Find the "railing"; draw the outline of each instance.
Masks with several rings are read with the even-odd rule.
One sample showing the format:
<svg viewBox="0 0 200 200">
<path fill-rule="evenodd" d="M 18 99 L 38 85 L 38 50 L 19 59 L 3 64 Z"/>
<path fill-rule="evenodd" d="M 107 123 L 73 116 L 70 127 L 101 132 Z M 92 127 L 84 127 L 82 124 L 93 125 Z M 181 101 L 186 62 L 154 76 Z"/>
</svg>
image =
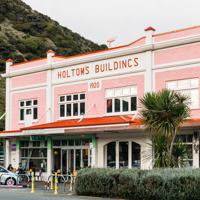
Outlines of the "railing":
<svg viewBox="0 0 200 200">
<path fill-rule="evenodd" d="M 54 191 L 54 194 L 58 194 L 59 188 L 62 187 L 61 191 L 66 192 L 73 192 L 74 190 L 76 175 L 73 176 L 72 174 L 62 174 L 62 175 L 55 173 L 56 174 L 51 174 L 48 178 L 47 182 L 44 182 L 45 186 L 46 184 L 46 189 L 49 191 Z M 30 180 L 31 180 L 31 191 L 32 193 L 35 192 L 35 181 L 33 173 L 31 173 L 31 179 L 30 177 L 28 174 L 16 174 L 16 177 L 12 177 L 12 176 L 6 173 L 2 173 L 4 174 L 0 174 L 0 183 L 5 183 L 8 178 L 13 180 L 17 185 L 25 186 L 29 186 Z M 67 191 L 67 185 L 69 185 L 69 189 Z M 60 186 L 60 184 L 62 185 L 61 187 Z M 10 186 L 12 185 L 13 186 L 11 183 Z"/>
<path fill-rule="evenodd" d="M 53 174 L 48 177 L 48 188 L 49 192 L 51 190 L 55 190 L 54 194 L 58 192 L 58 182 L 61 183 L 63 183 L 63 192 L 66 192 L 66 187 L 67 189 L 66 185 L 69 184 L 70 188 L 69 189 L 70 192 L 74 191 L 74 187 L 76 176 L 74 176 L 70 174 L 66 174 L 60 175 Z"/>
<path fill-rule="evenodd" d="M 29 186 L 30 180 L 30 179 L 29 175 L 25 174 L 18 174 L 17 177 L 17 183 L 22 185 L 25 186 Z"/>
</svg>

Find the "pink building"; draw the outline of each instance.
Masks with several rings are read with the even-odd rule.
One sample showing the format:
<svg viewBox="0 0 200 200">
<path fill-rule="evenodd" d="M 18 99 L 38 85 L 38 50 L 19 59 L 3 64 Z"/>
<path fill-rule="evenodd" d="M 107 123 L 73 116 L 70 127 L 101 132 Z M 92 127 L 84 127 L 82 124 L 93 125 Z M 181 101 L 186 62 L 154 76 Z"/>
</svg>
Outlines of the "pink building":
<svg viewBox="0 0 200 200">
<path fill-rule="evenodd" d="M 199 86 L 200 82 L 200 26 L 188 28 L 159 34 L 155 34 L 155 29 L 148 27 L 145 31 L 145 36 L 127 45 L 87 54 L 69 57 L 56 56 L 52 50 L 47 52 L 47 58 L 16 64 L 11 60 L 6 61 L 6 73 L 2 75 L 6 80 L 6 130 L 0 134 L 0 138 L 3 138 L 5 153 L 5 167 L 11 162 L 15 168 L 20 161 L 26 169 L 33 167 L 38 171 L 42 169 L 45 177 L 53 171 L 59 169 L 64 173 L 86 167 L 125 167 L 129 168 L 138 167 L 144 169 L 152 169 L 152 151 L 148 137 L 144 132 L 144 128 L 138 119 L 138 112 L 141 107 L 139 101 L 145 92 L 158 91 L 163 88 L 167 88 L 187 93 L 191 98 L 191 118 L 186 121 L 181 130 L 178 137 L 187 145 L 190 152 L 186 161 L 189 167 L 199 167 L 199 142 L 200 108 Z"/>
</svg>

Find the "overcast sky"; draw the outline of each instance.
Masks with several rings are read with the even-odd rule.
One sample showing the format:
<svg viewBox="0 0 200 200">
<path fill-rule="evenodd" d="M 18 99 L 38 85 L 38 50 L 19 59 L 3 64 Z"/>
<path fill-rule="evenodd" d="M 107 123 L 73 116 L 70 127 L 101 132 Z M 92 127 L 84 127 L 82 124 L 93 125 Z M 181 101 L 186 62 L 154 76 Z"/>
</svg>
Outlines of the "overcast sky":
<svg viewBox="0 0 200 200">
<path fill-rule="evenodd" d="M 53 19 L 57 21 L 62 25 L 67 27 L 73 31 L 77 32 L 86 38 L 91 40 L 100 44 L 105 43 L 110 37 L 117 37 L 116 41 L 113 44 L 113 46 L 125 44 L 129 43 L 144 35 L 144 29 L 150 25 L 154 27 L 158 33 L 191 26 L 200 25 L 200 0 L 22 0 L 30 5 L 33 9 L 49 16 Z"/>
</svg>

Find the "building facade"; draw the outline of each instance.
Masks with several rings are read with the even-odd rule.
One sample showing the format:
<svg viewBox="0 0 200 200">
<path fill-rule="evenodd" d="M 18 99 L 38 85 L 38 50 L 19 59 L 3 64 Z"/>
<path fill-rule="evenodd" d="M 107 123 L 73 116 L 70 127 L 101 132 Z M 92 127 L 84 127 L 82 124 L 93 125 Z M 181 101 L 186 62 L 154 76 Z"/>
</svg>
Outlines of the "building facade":
<svg viewBox="0 0 200 200">
<path fill-rule="evenodd" d="M 152 169 L 152 150 L 149 137 L 144 131 L 144 127 L 139 119 L 139 112 L 141 108 L 140 100 L 146 92 L 158 91 L 164 88 L 179 91 L 190 96 L 191 116 L 184 123 L 177 138 L 186 144 L 189 152 L 186 160 L 187 166 L 199 168 L 199 142 L 200 108 L 199 88 L 200 84 L 200 26 L 158 34 L 155 34 L 155 29 L 151 27 L 145 28 L 145 36 L 127 45 L 87 54 L 69 57 L 56 56 L 52 49 L 46 53 L 48 57 L 15 65 L 11 59 L 6 61 L 6 73 L 2 75 L 6 80 L 6 130 L 0 133 L 0 152 L 0 162 L 7 167 L 10 163 L 17 168 L 20 161 L 26 169 L 34 168 L 38 173 L 41 169 L 45 177 L 51 174 L 52 170 L 60 170 L 64 173 L 70 172 L 86 167 L 100 167 L 131 168 Z"/>
</svg>

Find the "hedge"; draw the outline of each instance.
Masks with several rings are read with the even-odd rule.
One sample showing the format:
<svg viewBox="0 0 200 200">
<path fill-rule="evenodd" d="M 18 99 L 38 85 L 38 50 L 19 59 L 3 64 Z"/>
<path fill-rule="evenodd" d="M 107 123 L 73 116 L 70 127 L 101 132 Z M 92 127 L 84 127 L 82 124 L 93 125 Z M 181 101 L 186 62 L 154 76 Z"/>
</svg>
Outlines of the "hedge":
<svg viewBox="0 0 200 200">
<path fill-rule="evenodd" d="M 150 170 L 128 169 L 83 169 L 78 172 L 76 181 L 75 190 L 78 195 L 83 195 L 104 197 L 119 198 L 137 200 L 200 200 L 200 169 L 158 169 Z"/>
</svg>

